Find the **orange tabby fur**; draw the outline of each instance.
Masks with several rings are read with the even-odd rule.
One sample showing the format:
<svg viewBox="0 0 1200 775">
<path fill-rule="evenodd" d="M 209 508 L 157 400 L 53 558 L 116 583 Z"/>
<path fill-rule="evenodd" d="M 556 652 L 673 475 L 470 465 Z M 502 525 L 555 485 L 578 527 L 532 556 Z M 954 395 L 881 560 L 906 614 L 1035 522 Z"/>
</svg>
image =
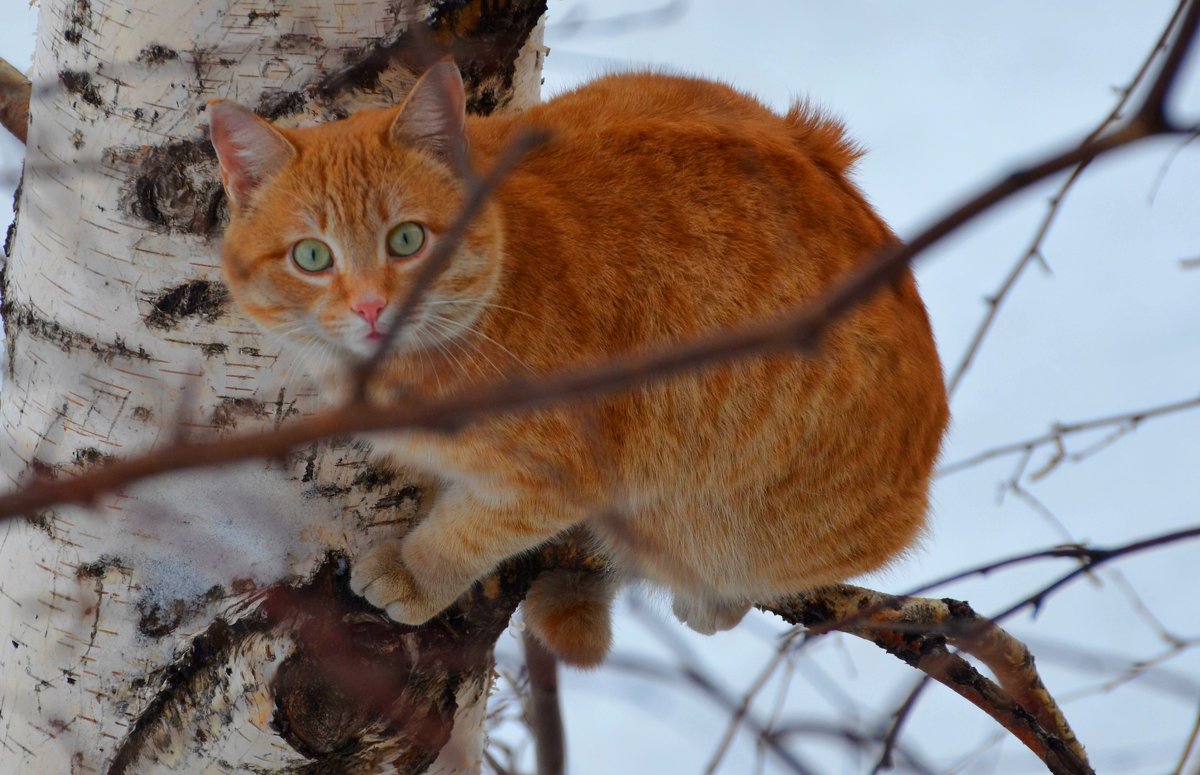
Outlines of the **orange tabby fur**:
<svg viewBox="0 0 1200 775">
<path fill-rule="evenodd" d="M 462 83 L 453 64 L 440 63 L 419 81 L 404 104 L 307 129 L 275 129 L 232 102 L 212 104 L 212 132 L 233 210 L 222 253 L 227 282 L 244 309 L 267 329 L 288 333 L 298 347 L 337 353 L 324 375 L 332 387 L 347 380 L 344 364 L 374 347 L 363 304 L 385 303 L 377 325 L 386 328 L 423 258 L 458 215 L 467 189 L 453 161 L 465 141 L 472 167 L 486 170 L 521 131 L 548 129 L 552 140 L 525 159 L 500 187 L 434 286 L 375 383 L 374 400 L 400 400 L 409 391 L 443 395 L 503 375 L 544 373 L 665 345 L 781 313 L 821 294 L 832 281 L 895 240 L 845 174 L 858 155 L 839 124 L 800 104 L 782 118 L 753 99 L 716 82 L 654 74 L 611 75 L 518 114 L 463 119 Z M 351 587 L 400 622 L 420 623 L 434 616 L 503 559 L 536 546 L 577 525 L 589 530 L 620 572 L 670 588 L 678 617 L 704 633 L 735 625 L 751 603 L 878 569 L 912 544 L 925 522 L 929 476 L 948 417 L 941 372 L 925 310 L 908 273 L 828 331 L 818 354 L 755 357 L 596 400 L 476 423 L 456 434 L 386 433 L 373 439 L 380 455 L 441 477 L 445 486 L 428 516 L 406 535 L 385 537 L 354 564 Z M 557 574 L 545 575 L 526 599 L 526 618 L 539 636 L 569 662 L 595 664 L 609 646 L 608 611 L 615 580 Z M 291 246 L 305 237 L 322 239 L 333 254 L 333 269 L 307 275 L 288 258 Z M 389 258 L 385 240 L 390 228 L 408 220 L 424 225 L 428 241 L 413 258 Z"/>
</svg>

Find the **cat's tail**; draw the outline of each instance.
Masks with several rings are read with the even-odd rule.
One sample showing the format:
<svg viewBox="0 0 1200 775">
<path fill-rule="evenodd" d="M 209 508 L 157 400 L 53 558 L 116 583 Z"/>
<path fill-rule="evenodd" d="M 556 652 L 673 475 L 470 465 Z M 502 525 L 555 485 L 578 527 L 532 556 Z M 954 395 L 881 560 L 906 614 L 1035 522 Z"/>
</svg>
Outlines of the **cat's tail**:
<svg viewBox="0 0 1200 775">
<path fill-rule="evenodd" d="M 584 668 L 595 667 L 604 659 L 612 642 L 611 610 L 617 584 L 612 575 L 586 571 L 556 569 L 543 572 L 534 581 L 523 603 L 524 620 L 537 638 L 565 663 Z"/>
<path fill-rule="evenodd" d="M 793 104 L 785 118 L 797 145 L 806 150 L 814 161 L 839 177 L 845 175 L 864 153 L 862 148 L 846 136 L 845 127 L 841 122 L 806 100 L 799 100 Z"/>
</svg>

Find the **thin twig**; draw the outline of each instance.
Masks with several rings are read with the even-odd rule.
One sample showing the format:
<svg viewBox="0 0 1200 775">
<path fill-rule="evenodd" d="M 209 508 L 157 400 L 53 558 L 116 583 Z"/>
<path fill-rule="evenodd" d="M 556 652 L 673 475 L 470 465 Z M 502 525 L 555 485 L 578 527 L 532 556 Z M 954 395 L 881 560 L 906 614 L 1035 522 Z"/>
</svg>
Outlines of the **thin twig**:
<svg viewBox="0 0 1200 775">
<path fill-rule="evenodd" d="M 0 58 L 0 124 L 23 143 L 27 143 L 31 92 L 32 88 L 30 80 L 4 59 Z"/>
<path fill-rule="evenodd" d="M 409 323 L 412 315 L 431 286 L 446 269 L 470 227 L 494 191 L 511 173 L 513 169 L 528 153 L 549 140 L 548 132 L 527 131 L 520 134 L 508 145 L 485 177 L 472 181 L 467 198 L 458 216 L 424 262 L 407 295 L 399 308 L 393 325 L 387 327 L 374 353 L 357 368 L 355 376 L 356 400 L 363 400 L 369 381 L 391 351 L 393 344 Z"/>
<path fill-rule="evenodd" d="M 705 775 L 715 775 L 734 738 L 741 723 L 749 711 L 754 699 L 785 660 L 790 649 L 786 641 L 776 651 L 772 658 L 759 674 L 751 685 L 743 694 L 741 700 L 731 714 L 725 731 L 705 770 Z"/>
<path fill-rule="evenodd" d="M 878 760 L 872 771 L 872 775 L 876 775 L 893 767 L 893 753 L 896 749 L 903 724 L 909 717 L 924 689 L 930 683 L 931 677 L 927 674 L 922 676 L 908 693 L 905 699 L 893 714 L 886 734 L 883 741 L 883 746 Z"/>
<path fill-rule="evenodd" d="M 564 775 L 566 756 L 565 736 L 558 688 L 557 661 L 554 656 L 527 628 L 523 635 L 526 666 L 529 679 L 529 725 L 535 743 L 537 775 Z"/>
<path fill-rule="evenodd" d="M 779 318 L 730 330 L 664 349 L 560 371 L 534 381 L 520 377 L 474 388 L 434 401 L 417 398 L 397 407 L 368 406 L 357 400 L 316 417 L 288 424 L 273 433 L 235 436 L 201 445 L 176 445 L 153 451 L 146 456 L 115 461 L 76 478 L 59 482 L 33 481 L 0 499 L 0 518 L 29 513 L 62 502 L 91 503 L 101 494 L 146 477 L 174 471 L 284 455 L 291 450 L 332 436 L 406 428 L 449 431 L 478 419 L 616 391 L 740 356 L 814 346 L 832 323 L 901 273 L 916 257 L 972 219 L 1050 175 L 1148 137 L 1194 130 L 1170 124 L 1161 106 L 1144 103 L 1130 121 L 1097 139 L 1084 142 L 1007 176 L 945 215 L 909 242 L 884 251 L 849 274 L 810 303 Z M 1200 2 L 1194 1 L 1149 93 L 1158 101 L 1166 98 L 1183 56 L 1195 36 Z"/>
<path fill-rule="evenodd" d="M 1188 761 L 1200 735 L 1200 709 L 1198 709 L 1196 718 L 1180 758 L 1176 766 L 1172 771 L 1171 775 L 1183 775 L 1184 769 Z"/>
<path fill-rule="evenodd" d="M 1064 437 L 1075 434 L 1107 427 L 1118 426 L 1136 427 L 1147 420 L 1200 407 L 1200 395 L 1193 398 L 1103 417 L 1069 423 L 1055 423 L 1048 432 L 1021 440 L 993 447 L 958 461 L 940 467 L 936 475 L 940 477 L 959 472 L 996 458 L 1019 453 L 1030 452 L 1045 445 L 1060 443 Z M 1055 463 L 1068 457 L 1064 451 Z M 1039 475 L 1045 475 L 1049 470 L 1043 467 Z"/>
<path fill-rule="evenodd" d="M 1200 526 L 1192 526 L 1109 548 L 1078 545 L 1059 546 L 1012 556 L 1001 560 L 988 563 L 951 574 L 923 584 L 902 596 L 907 597 L 925 594 L 934 589 L 974 576 L 985 576 L 995 571 L 1040 559 L 1065 558 L 1085 560 L 1084 567 L 1089 570 L 1099 565 L 1119 557 L 1169 545 L 1175 543 L 1200 538 Z"/>
<path fill-rule="evenodd" d="M 1049 205 L 1029 245 L 993 294 L 986 298 L 987 309 L 948 382 L 948 393 L 952 396 L 972 363 L 998 315 L 1001 306 L 1027 267 L 1035 261 L 1045 266 L 1042 246 L 1049 231 L 1057 217 L 1064 199 L 1090 163 L 1090 159 L 1079 162 L 1049 201 Z M 1088 136 L 1085 142 L 1093 142 L 1117 122 L 1135 92 L 1148 75 L 1152 64 L 1166 48 L 1169 40 L 1187 6 L 1187 0 L 1181 0 L 1158 39 L 1127 86 L 1120 90 L 1120 98 L 1108 114 Z"/>
<path fill-rule="evenodd" d="M 814 346 L 830 325 L 904 270 L 913 259 L 975 217 L 1039 181 L 1082 160 L 1094 158 L 1149 136 L 1181 130 L 1138 123 L 1128 125 L 1090 144 L 1073 147 L 1008 176 L 950 212 L 906 244 L 886 250 L 851 273 L 818 298 L 782 317 L 725 331 L 671 347 L 562 370 L 535 380 L 519 376 L 433 400 L 414 397 L 401 406 L 381 407 L 353 401 L 318 416 L 286 424 L 273 432 L 231 436 L 201 444 L 168 446 L 143 456 L 114 461 L 71 479 L 56 482 L 34 481 L 0 498 L 0 518 L 30 513 L 57 503 L 94 501 L 99 495 L 144 478 L 169 472 L 286 455 L 292 450 L 333 436 L 407 428 L 449 432 L 479 419 L 610 393 L 737 357 Z"/>
<path fill-rule="evenodd" d="M 613 655 L 605 663 L 606 668 L 613 668 L 638 675 L 685 685 L 696 690 L 719 706 L 724 712 L 732 712 L 737 706 L 737 702 L 711 678 L 694 666 L 685 662 L 676 667 L 655 663 L 646 659 L 625 655 Z M 784 746 L 779 739 L 780 735 L 771 733 L 751 714 L 746 717 L 744 724 L 766 747 L 786 770 L 797 775 L 809 775 L 815 771 Z"/>
<path fill-rule="evenodd" d="M 1007 176 L 948 213 L 905 245 L 891 247 L 849 274 L 814 301 L 779 318 L 727 331 L 664 349 L 554 373 L 534 382 L 521 377 L 481 386 L 434 401 L 415 399 L 398 407 L 368 406 L 358 400 L 313 418 L 288 424 L 273 433 L 235 436 L 201 445 L 176 445 L 153 451 L 145 456 L 116 461 L 75 478 L 58 482 L 33 481 L 0 499 L 0 518 L 29 513 L 62 502 L 91 503 L 101 494 L 146 477 L 174 471 L 284 455 L 291 450 L 331 436 L 406 428 L 450 431 L 482 417 L 543 407 L 549 404 L 608 393 L 735 357 L 816 345 L 827 326 L 900 274 L 913 259 L 972 219 L 1050 175 L 1148 137 L 1194 130 L 1170 124 L 1160 105 L 1145 102 L 1129 122 L 1092 141 L 1082 143 Z M 1163 100 L 1196 31 L 1200 2 L 1193 2 L 1149 94 Z"/>
</svg>

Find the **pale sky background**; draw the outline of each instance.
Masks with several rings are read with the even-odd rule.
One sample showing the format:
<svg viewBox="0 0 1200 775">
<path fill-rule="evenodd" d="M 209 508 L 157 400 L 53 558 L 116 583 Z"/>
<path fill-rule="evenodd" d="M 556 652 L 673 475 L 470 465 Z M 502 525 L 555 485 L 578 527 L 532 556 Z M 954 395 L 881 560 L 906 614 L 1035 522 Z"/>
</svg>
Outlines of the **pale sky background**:
<svg viewBox="0 0 1200 775">
<path fill-rule="evenodd" d="M 1002 3 L 770 0 L 677 2 L 662 23 L 614 25 L 597 21 L 650 5 L 630 0 L 552 0 L 544 94 L 548 98 L 601 72 L 651 67 L 722 79 L 782 110 L 794 96 L 805 95 L 839 115 L 870 154 L 858 166 L 856 181 L 902 237 L 910 236 L 952 204 L 1028 160 L 1082 136 L 1107 113 L 1174 9 L 1172 0 L 1008 0 Z M 943 462 L 1042 432 L 1052 425 L 1195 398 L 1200 392 L 1200 272 L 1179 263 L 1200 256 L 1200 142 L 1157 140 L 1096 163 L 1072 192 L 1043 249 L 1052 274 L 1033 269 L 1020 283 L 953 402 L 954 419 Z M 1200 704 L 1200 649 L 1186 651 L 1109 692 L 1100 690 L 1140 660 L 1154 659 L 1169 649 L 1150 616 L 1179 638 L 1200 639 L 1200 541 L 1130 557 L 1050 598 L 1036 619 L 1023 614 L 1007 624 L 1034 649 L 1040 669 L 1101 773 L 1165 773 L 1174 768 Z M 863 583 L 897 593 L 955 570 L 1073 539 L 1111 545 L 1200 523 L 1200 410 L 1149 422 L 1080 463 L 1068 462 L 1027 488 L 1060 525 L 1019 497 L 997 497 L 1018 461 L 1011 456 L 937 481 L 930 537 L 908 562 Z M 566 672 L 563 682 L 572 773 L 701 773 L 726 727 L 728 714 L 695 690 L 608 667 L 590 673 Z M 956 364 L 994 289 L 1027 244 L 1057 182 L 1051 182 L 992 213 L 920 260 L 918 275 L 948 371 Z M 897 660 L 845 635 L 821 639 L 760 694 L 751 714 L 787 725 L 821 721 L 879 728 L 918 675 Z M 982 713 L 937 685 L 927 688 L 901 738 L 937 771 L 1016 773 L 1045 771 Z M 759 614 L 731 633 L 702 639 L 665 620 L 662 628 L 687 645 L 699 665 L 736 699 L 771 656 L 781 625 Z M 997 612 L 1072 567 L 1067 561 L 1053 561 L 952 585 L 934 593 L 967 600 L 982 613 Z M 793 737 L 791 748 L 818 773 L 869 773 L 874 752 L 855 760 L 835 738 Z M 23 69 L 32 50 L 34 17 L 22 0 L 0 0 L 0 54 Z M 677 656 L 644 618 L 628 613 L 617 622 L 617 653 L 677 664 Z M 741 733 L 718 771 L 732 775 L 755 772 L 753 739 Z M 1182 113 L 1200 118 L 1200 62 L 1192 61 L 1179 91 Z M 0 185 L 14 182 L 23 152 L 6 134 L 0 138 Z M 1069 451 L 1083 449 L 1105 437 L 1104 433 L 1071 439 Z M 515 639 L 504 638 L 500 658 L 515 661 Z M 1042 449 L 1028 470 L 1050 459 L 1053 450 Z M 784 772 L 768 755 L 763 772 Z"/>
</svg>

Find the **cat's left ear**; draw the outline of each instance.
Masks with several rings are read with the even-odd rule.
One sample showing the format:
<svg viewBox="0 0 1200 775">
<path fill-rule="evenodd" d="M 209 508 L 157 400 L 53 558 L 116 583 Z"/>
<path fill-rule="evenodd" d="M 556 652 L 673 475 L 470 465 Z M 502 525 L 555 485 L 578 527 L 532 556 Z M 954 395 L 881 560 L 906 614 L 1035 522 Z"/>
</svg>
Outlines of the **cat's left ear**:
<svg viewBox="0 0 1200 775">
<path fill-rule="evenodd" d="M 255 190 L 269 177 L 274 174 L 296 156 L 296 149 L 277 129 L 244 106 L 227 100 L 213 100 L 208 105 L 211 140 L 218 156 L 223 184 L 232 205 L 236 208 L 244 207 Z"/>
<path fill-rule="evenodd" d="M 458 67 L 452 60 L 442 60 L 435 64 L 420 77 L 399 109 L 388 133 L 394 142 L 428 152 L 443 161 L 459 175 L 466 171 L 466 111 L 464 86 Z"/>
</svg>

